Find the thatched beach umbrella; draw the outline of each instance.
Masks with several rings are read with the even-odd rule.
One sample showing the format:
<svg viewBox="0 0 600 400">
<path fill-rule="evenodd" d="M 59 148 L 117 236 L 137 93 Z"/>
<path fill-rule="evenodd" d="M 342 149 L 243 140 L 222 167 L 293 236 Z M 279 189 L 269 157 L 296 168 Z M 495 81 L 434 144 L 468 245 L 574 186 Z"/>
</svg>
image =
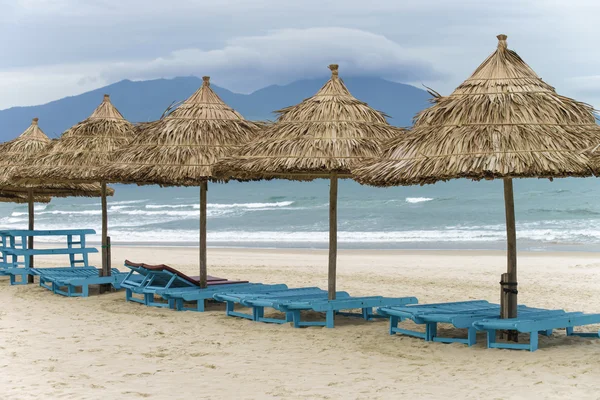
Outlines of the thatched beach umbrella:
<svg viewBox="0 0 600 400">
<path fill-rule="evenodd" d="M 15 175 L 21 174 L 26 167 L 32 163 L 32 159 L 52 146 L 52 142 L 44 133 L 38 125 L 38 118 L 34 118 L 31 125 L 18 137 L 0 145 L 0 192 L 15 195 L 19 197 L 26 193 L 29 206 L 29 229 L 34 230 L 34 201 L 49 202 L 49 196 L 56 197 L 82 196 L 89 197 L 97 197 L 102 193 L 98 184 L 65 183 L 51 183 L 42 181 L 29 183 L 21 182 L 15 179 Z M 33 249 L 33 237 L 29 237 L 29 247 Z"/>
<path fill-rule="evenodd" d="M 244 146 L 235 156 L 227 158 L 218 163 L 215 172 L 224 177 L 242 180 L 254 180 L 279 178 L 291 180 L 306 181 L 322 178 L 330 179 L 329 250 L 328 277 L 329 298 L 334 299 L 336 290 L 337 228 L 337 198 L 338 178 L 351 178 L 350 168 L 359 161 L 377 155 L 381 150 L 380 143 L 403 134 L 404 130 L 389 125 L 384 114 L 371 108 L 365 103 L 358 100 L 352 96 L 338 75 L 338 65 L 333 64 L 329 66 L 332 73 L 331 78 L 315 95 L 298 104 L 278 111 L 279 115 L 275 123 L 267 127 L 260 137 Z"/>
<path fill-rule="evenodd" d="M 204 76 L 202 87 L 178 107 L 159 120 L 140 125 L 138 137 L 115 154 L 115 162 L 105 168 L 105 177 L 108 182 L 133 183 L 140 185 L 157 184 L 161 186 L 200 186 L 200 287 L 206 287 L 207 272 L 206 263 L 206 198 L 208 181 L 220 181 L 213 176 L 212 166 L 221 158 L 255 137 L 259 129 L 258 125 L 243 118 L 238 112 L 226 105 L 210 87 L 210 77 Z"/>
<path fill-rule="evenodd" d="M 507 48 L 506 35 L 498 35 L 498 49 L 484 61 L 471 76 L 449 96 L 436 96 L 433 106 L 419 113 L 410 134 L 387 143 L 383 152 L 378 158 L 367 162 L 353 170 L 359 182 L 379 186 L 427 184 L 459 178 L 478 179 L 503 179 L 507 230 L 507 273 L 502 276 L 502 317 L 512 318 L 517 316 L 517 261 L 513 187 L 512 178 L 535 178 L 582 177 L 591 175 L 589 158 L 581 152 L 595 142 L 600 144 L 600 129 L 596 123 L 592 108 L 588 105 L 557 94 L 555 89 L 540 79 L 532 69 L 514 52 Z"/>
<path fill-rule="evenodd" d="M 111 103 L 108 95 L 104 95 L 103 101 L 88 118 L 65 131 L 53 145 L 29 163 L 29 167 L 17 174 L 22 181 L 30 183 L 51 182 L 62 184 L 69 182 L 100 183 L 102 203 L 102 275 L 109 276 L 111 272 L 110 265 L 107 234 L 107 183 L 100 178 L 103 167 L 111 162 L 115 150 L 125 145 L 134 136 L 134 128 Z"/>
</svg>

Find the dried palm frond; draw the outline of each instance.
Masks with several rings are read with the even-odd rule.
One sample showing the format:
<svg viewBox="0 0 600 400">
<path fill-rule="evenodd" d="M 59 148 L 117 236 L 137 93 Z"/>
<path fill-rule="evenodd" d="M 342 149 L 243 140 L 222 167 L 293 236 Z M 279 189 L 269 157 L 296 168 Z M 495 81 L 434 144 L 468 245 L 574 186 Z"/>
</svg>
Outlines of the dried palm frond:
<svg viewBox="0 0 600 400">
<path fill-rule="evenodd" d="M 116 150 L 126 145 L 135 135 L 134 126 L 124 118 L 111 102 L 108 95 L 104 95 L 104 100 L 87 119 L 75 125 L 66 131 L 47 149 L 29 162 L 30 166 L 17 173 L 16 177 L 27 183 L 52 182 L 101 182 L 100 178 L 106 165 L 112 161 Z"/>
<path fill-rule="evenodd" d="M 23 193 L 32 189 L 37 196 L 42 194 L 57 197 L 79 196 L 92 197 L 100 196 L 101 191 L 99 184 L 69 183 L 50 182 L 44 179 L 35 179 L 28 181 L 17 180 L 16 176 L 21 174 L 26 170 L 36 171 L 44 167 L 35 165 L 35 159 L 42 153 L 56 145 L 56 140 L 52 141 L 43 133 L 38 124 L 38 119 L 34 118 L 31 125 L 18 137 L 0 145 L 0 191 L 6 193 Z"/>
<path fill-rule="evenodd" d="M 217 165 L 215 171 L 221 177 L 245 180 L 281 178 L 296 180 L 310 180 L 320 177 L 326 177 L 334 171 L 341 176 L 349 176 L 351 165 L 377 154 L 381 151 L 380 143 L 404 134 L 404 130 L 389 125 L 386 120 L 386 115 L 371 108 L 365 103 L 352 96 L 338 75 L 338 65 L 333 64 L 329 66 L 332 73 L 331 79 L 313 96 L 296 105 L 277 111 L 278 117 L 276 122 L 266 126 L 261 136 L 246 145 L 233 155 L 222 160 Z"/>
<path fill-rule="evenodd" d="M 103 176 L 106 181 L 111 182 L 146 184 L 157 184 L 165 186 L 197 186 L 202 182 L 214 179 L 212 169 L 217 160 L 237 149 L 256 136 L 260 129 L 259 125 L 244 119 L 240 114 L 224 103 L 210 87 L 209 77 L 203 77 L 203 85 L 197 92 L 177 107 L 166 112 L 160 120 L 138 125 L 138 136 L 126 146 L 115 152 L 113 163 L 106 166 Z"/>
<path fill-rule="evenodd" d="M 531 177 L 548 178 L 591 175 L 590 160 L 583 150 L 600 142 L 600 129 L 591 106 L 557 94 L 555 89 L 540 79 L 532 69 L 514 52 L 507 48 L 506 35 L 498 35 L 498 49 L 484 61 L 471 76 L 450 95 L 434 98 L 434 105 L 418 114 L 413 129 L 405 136 L 399 137 L 385 144 L 385 149 L 379 156 L 367 161 L 352 171 L 359 182 L 380 186 L 425 184 L 457 178 L 482 179 Z"/>
</svg>

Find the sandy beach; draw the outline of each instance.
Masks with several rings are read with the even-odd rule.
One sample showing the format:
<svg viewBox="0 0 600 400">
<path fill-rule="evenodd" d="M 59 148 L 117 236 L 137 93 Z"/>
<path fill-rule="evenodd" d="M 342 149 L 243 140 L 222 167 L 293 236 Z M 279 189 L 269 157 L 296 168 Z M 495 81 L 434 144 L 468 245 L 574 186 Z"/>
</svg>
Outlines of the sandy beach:
<svg viewBox="0 0 600 400">
<path fill-rule="evenodd" d="M 316 328 L 294 329 L 288 325 L 272 325 L 225 317 L 223 304 L 210 305 L 208 313 L 177 312 L 124 302 L 124 291 L 80 299 L 59 297 L 38 286 L 9 286 L 7 277 L 0 277 L 0 397 L 4 399 L 62 398 L 67 399 L 145 398 L 158 399 L 321 399 L 464 398 L 526 399 L 535 398 L 600 398 L 598 391 L 600 375 L 600 341 L 566 336 L 561 332 L 540 340 L 540 350 L 533 352 L 486 349 L 483 334 L 474 348 L 458 344 L 427 343 L 420 339 L 388 335 L 386 320 L 368 322 L 339 316 L 335 329 Z M 341 251 L 338 264 L 338 288 L 356 295 L 416 296 L 421 303 L 478 299 L 497 301 L 499 277 L 506 267 L 503 252 L 477 251 L 357 251 Z M 600 253 L 519 253 L 520 304 L 589 312 L 600 312 Z M 269 283 L 286 283 L 290 286 L 326 286 L 326 250 L 277 250 L 209 249 L 209 274 Z M 167 263 L 193 275 L 197 270 L 198 250 L 193 248 L 113 247 L 113 267 L 119 267 L 124 259 L 154 263 Z M 53 266 L 52 259 L 39 257 L 37 266 Z M 585 330 L 600 329 L 592 325 Z"/>
</svg>

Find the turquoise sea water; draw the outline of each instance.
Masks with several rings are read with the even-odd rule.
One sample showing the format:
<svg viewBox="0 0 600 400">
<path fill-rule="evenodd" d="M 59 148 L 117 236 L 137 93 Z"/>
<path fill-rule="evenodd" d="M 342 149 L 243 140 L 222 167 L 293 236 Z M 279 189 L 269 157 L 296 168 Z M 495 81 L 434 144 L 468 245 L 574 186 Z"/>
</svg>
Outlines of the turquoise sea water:
<svg viewBox="0 0 600 400">
<path fill-rule="evenodd" d="M 502 181 L 476 182 L 461 180 L 420 187 L 372 188 L 346 179 L 339 184 L 339 242 L 341 248 L 368 248 L 497 249 L 504 248 L 505 235 Z M 259 247 L 299 247 L 326 248 L 328 236 L 328 181 L 323 180 L 305 183 L 279 180 L 267 182 L 210 184 L 208 195 L 208 244 L 214 246 Z M 530 250 L 600 250 L 600 180 L 593 178 L 580 179 L 561 179 L 551 182 L 547 180 L 525 179 L 515 181 L 515 200 L 519 248 Z M 109 200 L 109 230 L 113 243 L 144 244 L 197 245 L 199 220 L 199 188 L 162 188 L 154 186 L 114 185 L 117 194 Z M 85 198 L 54 199 L 49 205 L 36 204 L 36 229 L 78 228 L 91 227 L 100 232 L 100 200 Z M 27 205 L 0 204 L 0 228 L 25 228 L 27 224 Z"/>
</svg>

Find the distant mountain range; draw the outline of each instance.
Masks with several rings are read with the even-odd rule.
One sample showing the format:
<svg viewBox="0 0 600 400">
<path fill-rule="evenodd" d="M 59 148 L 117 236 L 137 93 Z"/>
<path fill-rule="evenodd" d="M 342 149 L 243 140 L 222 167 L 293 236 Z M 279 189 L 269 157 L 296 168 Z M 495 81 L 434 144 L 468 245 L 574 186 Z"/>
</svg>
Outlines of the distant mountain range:
<svg viewBox="0 0 600 400">
<path fill-rule="evenodd" d="M 127 119 L 133 122 L 143 122 L 158 119 L 172 102 L 184 100 L 200 87 L 202 80 L 196 77 L 178 77 L 180 78 L 137 81 L 124 80 L 111 85 L 76 96 L 68 97 L 39 106 L 15 107 L 0 111 L 0 141 L 10 140 L 24 131 L 29 125 L 33 117 L 39 117 L 41 129 L 50 137 L 57 137 L 64 131 L 76 123 L 84 119 L 101 103 L 103 93 L 110 94 L 113 103 Z M 409 85 L 392 82 L 376 78 L 351 78 L 343 79 L 353 95 L 376 109 L 384 112 L 390 116 L 389 121 L 394 126 L 409 126 L 415 114 L 427 106 L 430 95 L 425 91 Z M 272 111 L 295 104 L 312 95 L 324 84 L 325 79 L 297 81 L 284 86 L 272 85 L 248 94 L 238 94 L 214 85 L 210 85 L 224 101 L 242 114 L 245 118 L 253 120 L 273 120 L 275 116 Z"/>
</svg>

